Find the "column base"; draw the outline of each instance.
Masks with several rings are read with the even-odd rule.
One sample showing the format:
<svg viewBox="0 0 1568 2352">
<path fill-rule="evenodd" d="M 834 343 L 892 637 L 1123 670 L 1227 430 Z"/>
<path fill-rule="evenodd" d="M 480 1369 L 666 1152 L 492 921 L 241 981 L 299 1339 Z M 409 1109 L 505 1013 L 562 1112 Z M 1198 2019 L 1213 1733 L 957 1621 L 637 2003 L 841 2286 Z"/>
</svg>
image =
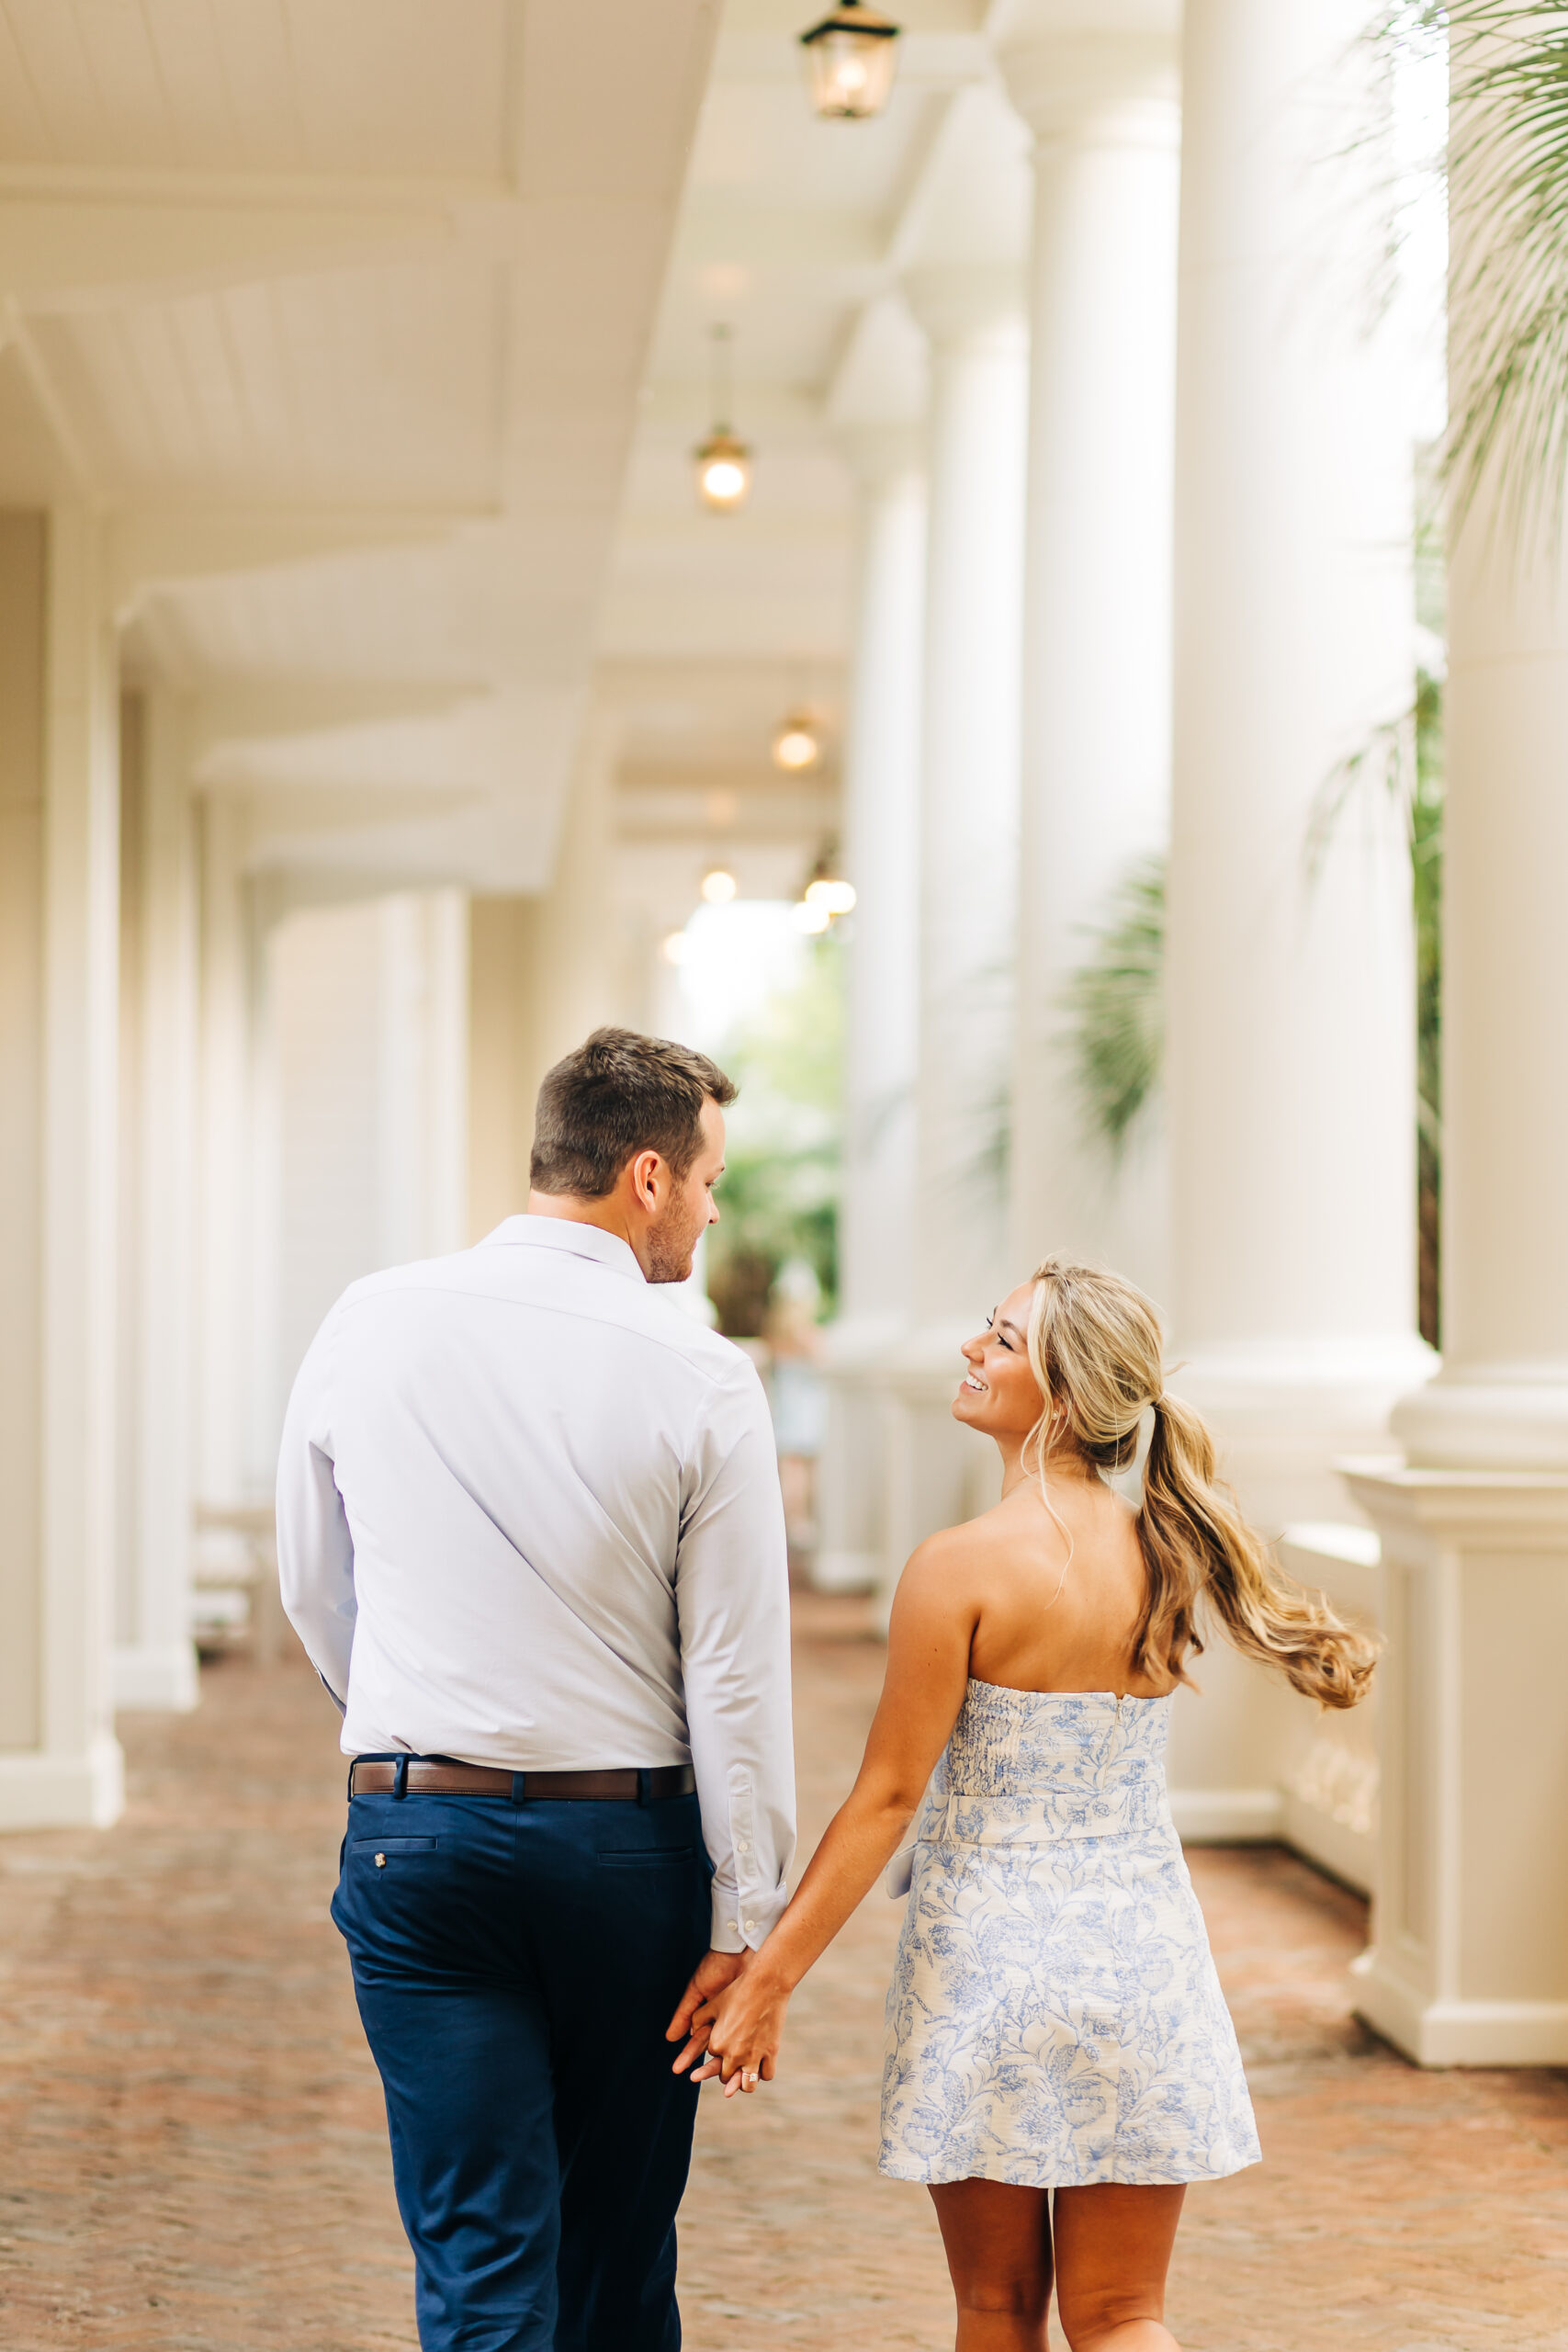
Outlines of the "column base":
<svg viewBox="0 0 1568 2352">
<path fill-rule="evenodd" d="M 881 1555 L 874 1551 L 818 1550 L 810 1568 L 810 1583 L 814 1590 L 829 1594 L 857 1595 L 871 1593 L 876 1587 L 882 1572 Z"/>
<path fill-rule="evenodd" d="M 115 1711 L 190 1712 L 199 1703 L 199 1670 L 194 1645 L 188 1642 L 116 1648 L 112 1662 L 112 1690 Z"/>
<path fill-rule="evenodd" d="M 0 1754 L 0 1832 L 66 1826 L 108 1827 L 119 1817 L 124 1806 L 124 1768 L 122 1748 L 111 1734 L 103 1733 L 91 1743 L 85 1754 L 64 1755 L 33 1752 Z"/>
<path fill-rule="evenodd" d="M 1466 1377 L 1461 1368 L 1444 1373 L 1400 1400 L 1393 1415 L 1392 1427 L 1412 1468 L 1454 1467 L 1472 1471 L 1568 1471 L 1568 1382 L 1562 1379 L 1562 1367 L 1551 1366 L 1558 1377 L 1532 1377 L 1528 1367 L 1512 1374 L 1501 1367 L 1493 1378 Z"/>
<path fill-rule="evenodd" d="M 1421 2065 L 1530 2065 L 1568 2064 L 1568 1897 L 1555 1864 L 1568 1817 L 1568 1777 L 1562 1756 L 1560 1662 L 1568 1641 L 1568 1470 L 1381 1468 L 1347 1464 L 1347 1486 L 1382 1533 L 1388 1649 L 1378 1673 L 1382 1792 L 1371 1950 L 1359 1966 L 1359 2010 L 1374 2029 Z"/>
<path fill-rule="evenodd" d="M 1183 1844 L 1227 1845 L 1279 1842 L 1285 1835 L 1285 1801 L 1282 1790 L 1274 1787 L 1239 1788 L 1172 1788 L 1170 1794 L 1171 1814 Z"/>
<path fill-rule="evenodd" d="M 1351 1965 L 1358 1983 L 1356 2014 L 1415 2064 L 1428 2067 L 1561 2066 L 1568 2064 L 1568 2001 L 1472 2000 L 1432 1997 L 1411 1984 L 1374 1948 Z"/>
</svg>

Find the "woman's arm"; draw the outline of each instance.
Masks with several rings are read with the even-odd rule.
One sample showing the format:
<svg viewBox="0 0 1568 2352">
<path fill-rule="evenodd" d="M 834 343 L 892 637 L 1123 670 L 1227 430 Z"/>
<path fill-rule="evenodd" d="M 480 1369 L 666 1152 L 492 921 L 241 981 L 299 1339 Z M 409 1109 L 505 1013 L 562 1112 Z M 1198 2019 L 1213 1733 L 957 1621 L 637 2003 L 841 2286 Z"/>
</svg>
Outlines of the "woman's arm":
<svg viewBox="0 0 1568 2352">
<path fill-rule="evenodd" d="M 974 1541 L 968 1531 L 953 1530 L 930 1540 L 914 1553 L 899 1582 L 891 1616 L 884 1688 L 853 1790 L 832 1820 L 780 1921 L 727 1991 L 707 2003 L 689 1993 L 668 2030 L 671 2041 L 691 2035 L 674 2064 L 682 2072 L 709 2052 L 695 2079 L 721 2073 L 728 2087 L 746 2074 L 772 2079 L 788 1996 L 848 1919 L 898 1846 L 953 1728 L 967 1681 L 970 1646 L 979 1611 L 972 1577 L 964 1571 Z"/>
</svg>

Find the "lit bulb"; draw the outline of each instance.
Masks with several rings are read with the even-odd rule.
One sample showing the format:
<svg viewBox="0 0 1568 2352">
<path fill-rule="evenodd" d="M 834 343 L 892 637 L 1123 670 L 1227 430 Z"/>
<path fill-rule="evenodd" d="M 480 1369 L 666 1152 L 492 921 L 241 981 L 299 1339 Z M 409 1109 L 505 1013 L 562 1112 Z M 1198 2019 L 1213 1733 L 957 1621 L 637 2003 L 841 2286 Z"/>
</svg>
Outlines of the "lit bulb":
<svg viewBox="0 0 1568 2352">
<path fill-rule="evenodd" d="M 721 513 L 736 512 L 744 502 L 750 487 L 751 469 L 750 448 L 728 433 L 718 428 L 694 451 L 699 493 L 710 511 Z"/>
<path fill-rule="evenodd" d="M 786 771 L 797 772 L 814 766 L 820 757 L 820 742 L 809 720 L 801 716 L 793 716 L 785 720 L 773 739 L 773 754 L 775 763 Z"/>
<path fill-rule="evenodd" d="M 794 905 L 790 910 L 795 928 L 807 934 L 820 934 L 828 930 L 832 919 L 830 910 L 818 901 L 808 899 Z"/>
<path fill-rule="evenodd" d="M 736 898 L 738 886 L 735 876 L 723 868 L 716 868 L 708 872 L 704 877 L 700 886 L 703 898 L 707 903 L 716 905 L 728 903 Z"/>
<path fill-rule="evenodd" d="M 813 880 L 807 887 L 806 893 L 806 904 L 825 910 L 829 918 L 847 913 L 852 910 L 856 902 L 856 893 L 852 886 L 843 879 L 824 877 Z"/>
<path fill-rule="evenodd" d="M 665 960 L 672 966 L 680 967 L 689 960 L 691 943 L 684 930 L 674 932 L 667 935 L 662 944 L 661 952 Z"/>
</svg>

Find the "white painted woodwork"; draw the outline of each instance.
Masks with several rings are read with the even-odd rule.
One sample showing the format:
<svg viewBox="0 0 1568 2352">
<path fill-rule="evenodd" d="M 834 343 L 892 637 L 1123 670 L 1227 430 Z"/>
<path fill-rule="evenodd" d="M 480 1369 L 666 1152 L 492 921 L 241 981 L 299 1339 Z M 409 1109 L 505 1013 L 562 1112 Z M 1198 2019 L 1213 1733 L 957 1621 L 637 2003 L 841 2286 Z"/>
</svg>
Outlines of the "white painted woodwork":
<svg viewBox="0 0 1568 2352">
<path fill-rule="evenodd" d="M 257 1301 L 265 1329 L 256 1355 L 256 1453 L 270 1460 L 298 1363 L 330 1306 L 353 1280 L 383 1267 L 445 1253 L 467 1243 L 468 959 L 466 894 L 446 889 L 368 897 L 349 904 L 298 908 L 269 927 L 265 938 L 265 1021 L 259 1063 L 257 1160 L 270 1169 L 276 1288 Z"/>
<path fill-rule="evenodd" d="M 1393 1399 L 1430 1360 L 1414 1335 L 1414 1025 L 1409 867 L 1400 806 L 1371 763 L 1350 782 L 1337 769 L 1410 708 L 1414 688 L 1409 435 L 1393 350 L 1371 321 L 1363 242 L 1378 218 L 1380 151 L 1349 136 L 1368 120 L 1359 0 L 1283 12 L 1261 0 L 1195 0 L 1186 8 L 1175 532 L 1174 775 L 1168 918 L 1167 1089 L 1171 1182 L 1171 1337 L 1183 1390 L 1213 1417 L 1245 1501 L 1266 1527 L 1337 1513 L 1337 1453 L 1378 1443 Z"/>
<path fill-rule="evenodd" d="M 7 958 L 7 1021 L 23 1031 L 13 1067 L 33 1085 L 10 1105 L 20 1136 L 17 1242 L 32 1260 L 9 1274 L 23 1316 L 6 1341 L 6 1406 L 15 1403 L 27 1446 L 17 1451 L 17 1529 L 7 1531 L 5 1702 L 12 1722 L 0 1736 L 0 1828 L 113 1821 L 122 1804 L 122 1763 L 111 1720 L 116 1442 L 116 1079 L 118 1039 L 118 684 L 113 642 L 104 616 L 98 526 L 85 512 L 62 508 L 42 518 L 8 516 L 3 533 L 6 605 L 20 630 L 13 679 L 19 705 L 6 715 L 6 769 L 20 857 L 17 941 Z"/>
<path fill-rule="evenodd" d="M 1382 1669 L 1381 1828 L 1371 1949 L 1359 1963 L 1358 2008 L 1381 2033 L 1419 2064 L 1430 2065 L 1561 2065 L 1568 2062 L 1568 1880 L 1559 1866 L 1565 1804 L 1560 1662 L 1568 1631 L 1568 1476 L 1562 1470 L 1388 1468 L 1377 1463 L 1349 1469 L 1348 1487 L 1382 1535 L 1389 1648 Z"/>
<path fill-rule="evenodd" d="M 153 685 L 122 703 L 119 1136 L 119 1449 L 113 1681 L 116 1706 L 186 1710 L 197 1702 L 197 1663 L 189 1629 L 193 1554 L 197 962 L 195 814 L 187 787 L 187 752 L 181 705 L 165 688 Z"/>
<path fill-rule="evenodd" d="M 1055 6 L 1018 22 L 1000 55 L 1010 96 L 1033 132 L 1034 209 L 1017 977 L 1018 1001 L 1011 1168 L 1012 1254 L 1021 1269 L 1055 1251 L 1112 1265 L 1158 1297 L 1166 1293 L 1165 1170 L 1156 1120 L 1142 1121 L 1120 1163 L 1083 1133 L 1066 991 L 1129 876 L 1164 851 L 1169 823 L 1170 582 L 1179 121 L 1175 28 Z"/>
<path fill-rule="evenodd" d="M 1375 2027 L 1423 2064 L 1547 2065 L 1568 2063 L 1568 1894 L 1561 1863 L 1568 1810 L 1560 1663 L 1568 1620 L 1568 1252 L 1561 1201 L 1568 1054 L 1562 1025 L 1560 881 L 1568 848 L 1562 790 L 1568 596 L 1550 527 L 1521 548 L 1511 531 L 1495 476 L 1486 479 L 1450 548 L 1444 893 L 1442 1370 L 1393 1411 L 1408 1467 L 1357 1470 L 1348 1486 L 1381 1531 L 1389 1585 L 1382 1861 L 1359 2006 Z M 1461 171 L 1451 188 L 1456 292 L 1461 301 L 1478 222 Z M 1450 322 L 1450 400 L 1463 401 L 1470 341 L 1462 306 Z"/>
<path fill-rule="evenodd" d="M 915 1095 L 918 1069 L 921 660 L 923 648 L 926 492 L 917 435 L 906 424 L 856 427 L 852 453 L 861 481 L 860 591 L 845 771 L 845 869 L 858 892 L 848 951 L 842 1181 L 839 1232 L 840 1313 L 828 1338 L 824 1370 L 830 1385 L 828 1429 L 818 1475 L 818 1542 L 812 1578 L 821 1590 L 870 1589 L 883 1573 L 883 1401 L 876 1376 L 909 1311 L 914 1233 Z"/>
<path fill-rule="evenodd" d="M 921 760 L 919 990 L 914 1310 L 922 1326 L 956 1320 L 973 1329 L 1007 1272 L 1003 1168 L 1010 1074 L 1017 862 L 1022 515 L 1028 345 L 1015 275 L 953 264 L 910 277 L 909 298 L 932 344 Z"/>
</svg>

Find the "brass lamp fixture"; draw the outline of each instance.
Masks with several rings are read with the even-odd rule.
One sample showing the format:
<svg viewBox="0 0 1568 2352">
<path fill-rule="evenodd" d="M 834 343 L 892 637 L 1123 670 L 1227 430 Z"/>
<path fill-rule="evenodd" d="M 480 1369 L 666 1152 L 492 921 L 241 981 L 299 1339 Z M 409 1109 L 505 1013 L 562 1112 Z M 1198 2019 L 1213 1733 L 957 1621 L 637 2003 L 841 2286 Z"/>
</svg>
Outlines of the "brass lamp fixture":
<svg viewBox="0 0 1568 2352">
<path fill-rule="evenodd" d="M 713 424 L 707 435 L 694 450 L 698 492 L 707 511 L 721 514 L 736 513 L 743 506 L 751 483 L 752 450 L 735 435 L 729 419 L 731 390 L 729 362 L 730 328 L 716 324 L 711 331 Z"/>
<path fill-rule="evenodd" d="M 798 37 L 807 57 L 813 107 L 823 119 L 861 119 L 877 115 L 887 102 L 896 69 L 896 44 L 902 28 L 863 0 L 840 0 L 823 19 Z"/>
<path fill-rule="evenodd" d="M 788 714 L 774 733 L 772 743 L 772 755 L 775 765 L 787 772 L 801 772 L 816 766 L 820 762 L 822 748 L 818 729 L 811 714 L 802 709 Z"/>
</svg>

